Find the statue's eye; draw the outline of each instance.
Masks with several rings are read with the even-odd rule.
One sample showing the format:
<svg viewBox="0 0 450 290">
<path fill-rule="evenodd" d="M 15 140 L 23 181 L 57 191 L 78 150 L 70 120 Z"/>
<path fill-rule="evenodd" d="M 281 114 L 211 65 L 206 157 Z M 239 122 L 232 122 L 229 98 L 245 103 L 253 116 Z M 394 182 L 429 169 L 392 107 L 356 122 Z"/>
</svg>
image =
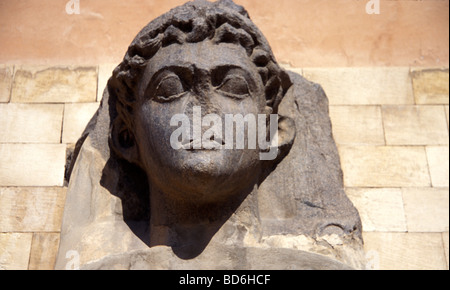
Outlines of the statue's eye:
<svg viewBox="0 0 450 290">
<path fill-rule="evenodd" d="M 220 91 L 231 97 L 241 99 L 246 97 L 249 95 L 249 91 L 248 84 L 244 77 L 237 75 L 230 75 L 226 77 L 222 83 L 218 88 Z"/>
<path fill-rule="evenodd" d="M 164 77 L 160 82 L 157 87 L 155 95 L 155 100 L 161 102 L 169 102 L 181 96 L 185 91 L 185 90 L 181 81 L 178 76 L 174 75 L 171 75 Z"/>
</svg>

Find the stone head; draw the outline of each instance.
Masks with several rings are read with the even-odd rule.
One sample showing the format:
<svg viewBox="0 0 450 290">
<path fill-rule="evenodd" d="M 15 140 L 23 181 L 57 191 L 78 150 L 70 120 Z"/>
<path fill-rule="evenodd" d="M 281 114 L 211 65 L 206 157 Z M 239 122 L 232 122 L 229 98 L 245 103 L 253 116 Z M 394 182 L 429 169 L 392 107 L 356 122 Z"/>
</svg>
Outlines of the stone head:
<svg viewBox="0 0 450 290">
<path fill-rule="evenodd" d="M 262 34 L 249 18 L 246 10 L 230 1 L 226 0 L 213 3 L 205 1 L 195 1 L 176 8 L 147 25 L 132 42 L 122 63 L 117 67 L 108 83 L 108 90 L 111 98 L 116 99 L 115 115 L 110 134 L 110 145 L 118 156 L 142 168 L 147 175 L 150 184 L 174 198 L 198 202 L 210 202 L 222 200 L 245 190 L 256 182 L 266 163 L 259 158 L 260 150 L 268 150 L 259 146 L 251 148 L 248 134 L 244 137 L 245 147 L 216 150 L 192 147 L 195 142 L 195 113 L 200 111 L 200 117 L 218 116 L 220 125 L 213 123 L 222 134 L 226 115 L 264 115 L 267 124 L 271 115 L 277 114 L 279 105 L 291 84 L 289 76 L 276 62 L 268 43 Z M 171 121 L 173 117 L 182 114 L 188 117 L 189 137 L 181 141 L 191 146 L 175 149 L 171 146 L 170 139 L 175 129 Z M 293 122 L 287 118 L 278 118 L 278 145 L 292 144 L 295 133 Z M 199 136 L 203 136 L 207 127 L 201 126 Z M 224 138 L 219 138 L 215 143 L 222 143 Z M 251 132 L 247 123 L 245 132 Z M 278 158 L 268 163 L 278 162 Z"/>
</svg>

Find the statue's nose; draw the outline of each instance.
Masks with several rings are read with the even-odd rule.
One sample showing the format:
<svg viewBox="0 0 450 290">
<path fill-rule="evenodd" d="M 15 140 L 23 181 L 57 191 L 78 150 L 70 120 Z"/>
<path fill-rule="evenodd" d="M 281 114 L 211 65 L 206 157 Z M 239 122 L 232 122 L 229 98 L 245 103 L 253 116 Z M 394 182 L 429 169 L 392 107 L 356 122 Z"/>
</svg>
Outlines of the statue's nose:
<svg viewBox="0 0 450 290">
<path fill-rule="evenodd" d="M 210 114 L 214 114 L 221 115 L 218 109 L 212 104 L 210 99 L 208 95 L 205 96 L 191 95 L 189 100 L 184 110 L 184 114 L 188 116 L 191 122 L 194 121 L 194 117 L 199 117 L 203 119 L 206 115 Z"/>
<path fill-rule="evenodd" d="M 193 75 L 193 90 L 197 93 L 205 92 L 206 91 L 211 87 L 211 74 L 209 70 L 204 68 L 199 68 L 197 65 L 193 65 L 194 72 Z"/>
</svg>

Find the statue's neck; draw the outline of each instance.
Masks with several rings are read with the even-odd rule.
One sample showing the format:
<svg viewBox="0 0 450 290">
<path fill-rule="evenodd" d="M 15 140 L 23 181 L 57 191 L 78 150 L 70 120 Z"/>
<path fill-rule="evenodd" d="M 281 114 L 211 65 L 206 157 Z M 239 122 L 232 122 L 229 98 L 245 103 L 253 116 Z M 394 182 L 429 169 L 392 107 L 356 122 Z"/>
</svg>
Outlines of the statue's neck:
<svg viewBox="0 0 450 290">
<path fill-rule="evenodd" d="M 193 203 L 185 201 L 176 200 L 172 200 L 161 191 L 153 187 L 150 188 L 151 195 L 150 204 L 150 246 L 164 245 L 172 247 L 174 251 L 179 257 L 188 259 L 199 255 L 208 244 L 214 240 L 231 242 L 236 245 L 243 244 L 246 239 L 258 239 L 261 235 L 257 196 L 257 187 L 255 184 L 251 189 L 235 196 L 226 202 L 222 202 L 203 204 Z"/>
</svg>

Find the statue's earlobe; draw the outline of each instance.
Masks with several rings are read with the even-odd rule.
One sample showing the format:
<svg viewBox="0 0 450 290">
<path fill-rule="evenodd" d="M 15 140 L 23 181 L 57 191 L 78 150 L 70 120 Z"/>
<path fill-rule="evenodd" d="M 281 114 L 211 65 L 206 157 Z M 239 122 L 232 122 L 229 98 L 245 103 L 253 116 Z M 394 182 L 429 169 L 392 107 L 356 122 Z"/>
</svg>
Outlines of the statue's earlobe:
<svg viewBox="0 0 450 290">
<path fill-rule="evenodd" d="M 278 146 L 281 151 L 282 149 L 286 147 L 290 147 L 293 143 L 296 135 L 296 131 L 295 124 L 294 120 L 289 117 L 279 115 L 278 122 Z"/>
<path fill-rule="evenodd" d="M 283 158 L 284 158 L 289 151 L 294 141 L 296 135 L 295 122 L 291 118 L 283 116 L 276 114 L 271 114 L 270 117 L 270 129 L 269 127 L 271 141 L 267 143 L 263 141 L 266 135 L 264 133 L 258 137 L 263 139 L 257 140 L 259 141 L 260 149 L 262 149 L 260 153 L 260 160 L 264 160 L 268 161 L 273 160 L 277 163 Z M 258 133 L 261 134 L 261 131 Z"/>
<path fill-rule="evenodd" d="M 111 129 L 110 136 L 110 144 L 115 153 L 120 157 L 126 160 L 131 163 L 139 165 L 139 152 L 137 144 L 134 135 L 128 128 L 121 118 L 117 117 L 114 121 Z"/>
</svg>

